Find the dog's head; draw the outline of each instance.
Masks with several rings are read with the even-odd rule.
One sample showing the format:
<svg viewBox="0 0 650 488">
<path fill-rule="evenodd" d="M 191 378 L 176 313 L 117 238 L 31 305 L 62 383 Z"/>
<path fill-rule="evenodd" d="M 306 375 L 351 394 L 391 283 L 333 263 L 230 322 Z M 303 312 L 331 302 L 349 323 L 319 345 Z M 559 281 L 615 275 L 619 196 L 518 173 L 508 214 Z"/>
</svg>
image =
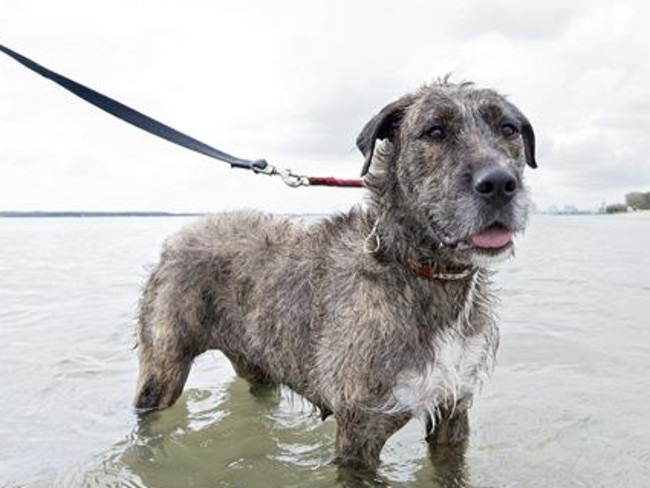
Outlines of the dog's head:
<svg viewBox="0 0 650 488">
<path fill-rule="evenodd" d="M 424 87 L 389 104 L 367 123 L 357 139 L 357 144 L 365 157 L 363 173 L 371 193 L 371 206 L 380 219 L 389 220 L 399 236 L 384 230 L 384 236 L 394 245 L 402 248 L 401 253 L 414 252 L 424 258 L 442 255 L 455 262 L 480 264 L 509 256 L 513 249 L 512 235 L 524 229 L 529 201 L 528 193 L 522 179 L 525 165 L 535 168 L 535 138 L 531 124 L 515 106 L 495 91 L 475 88 L 469 83 L 453 84 L 445 81 Z M 397 244 L 397 239 L 406 239 L 412 242 Z M 380 140 L 386 141 L 382 147 L 376 147 Z"/>
</svg>

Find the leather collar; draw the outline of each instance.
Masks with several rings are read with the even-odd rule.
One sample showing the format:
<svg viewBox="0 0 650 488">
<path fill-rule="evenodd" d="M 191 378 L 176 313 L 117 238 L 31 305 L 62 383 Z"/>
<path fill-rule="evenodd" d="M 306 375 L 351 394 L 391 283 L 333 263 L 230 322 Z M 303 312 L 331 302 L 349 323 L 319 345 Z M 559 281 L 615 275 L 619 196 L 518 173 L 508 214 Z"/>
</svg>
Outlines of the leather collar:
<svg viewBox="0 0 650 488">
<path fill-rule="evenodd" d="M 477 268 L 470 266 L 460 266 L 453 268 L 440 268 L 421 263 L 412 258 L 407 258 L 398 260 L 404 267 L 418 275 L 425 278 L 435 280 L 458 281 L 470 277 L 476 272 Z"/>
</svg>

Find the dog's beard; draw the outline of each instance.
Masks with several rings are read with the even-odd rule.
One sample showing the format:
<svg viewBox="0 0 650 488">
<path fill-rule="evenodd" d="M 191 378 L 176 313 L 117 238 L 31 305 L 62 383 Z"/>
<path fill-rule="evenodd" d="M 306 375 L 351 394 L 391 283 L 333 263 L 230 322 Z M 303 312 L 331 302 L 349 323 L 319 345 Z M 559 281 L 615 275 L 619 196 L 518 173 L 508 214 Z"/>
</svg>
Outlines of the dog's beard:
<svg viewBox="0 0 650 488">
<path fill-rule="evenodd" d="M 489 254 L 478 252 L 472 252 L 469 256 L 469 260 L 474 266 L 488 268 L 503 262 L 514 256 L 515 252 L 514 242 L 501 252 L 493 254 Z"/>
</svg>

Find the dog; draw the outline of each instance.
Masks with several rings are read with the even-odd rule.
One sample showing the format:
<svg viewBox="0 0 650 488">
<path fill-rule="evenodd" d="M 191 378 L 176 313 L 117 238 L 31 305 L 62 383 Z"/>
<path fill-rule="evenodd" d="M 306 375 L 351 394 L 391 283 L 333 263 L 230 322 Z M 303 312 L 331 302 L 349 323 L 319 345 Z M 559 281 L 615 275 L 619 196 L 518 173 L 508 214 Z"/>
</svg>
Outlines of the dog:
<svg viewBox="0 0 650 488">
<path fill-rule="evenodd" d="M 475 391 L 490 370 L 498 344 L 490 280 L 492 264 L 513 255 L 513 236 L 525 229 L 530 197 L 522 179 L 525 165 L 536 168 L 534 131 L 528 119 L 510 102 L 495 91 L 440 79 L 387 105 L 364 126 L 356 142 L 364 157 L 363 172 L 368 193 L 367 206 L 305 226 L 295 220 L 249 211 L 215 214 L 187 227 L 166 241 L 160 259 L 145 284 L 140 302 L 138 325 L 139 374 L 134 404 L 140 414 L 172 405 L 181 393 L 194 358 L 208 349 L 218 349 L 231 361 L 236 373 L 256 388 L 285 385 L 316 406 L 324 419 L 331 414 L 336 419 L 335 461 L 342 466 L 375 470 L 385 441 L 413 417 L 424 418 L 430 446 L 463 444 L 469 435 L 468 412 Z"/>
</svg>

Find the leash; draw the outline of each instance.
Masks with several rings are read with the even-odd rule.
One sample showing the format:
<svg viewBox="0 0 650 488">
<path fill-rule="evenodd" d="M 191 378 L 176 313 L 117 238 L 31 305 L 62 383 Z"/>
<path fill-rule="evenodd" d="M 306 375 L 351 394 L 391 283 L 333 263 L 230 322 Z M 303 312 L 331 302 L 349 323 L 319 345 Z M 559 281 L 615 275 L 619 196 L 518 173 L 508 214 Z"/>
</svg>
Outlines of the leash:
<svg viewBox="0 0 650 488">
<path fill-rule="evenodd" d="M 313 177 L 296 174 L 290 170 L 276 167 L 270 164 L 264 159 L 249 160 L 230 155 L 183 133 L 86 86 L 59 74 L 0 44 L 0 50 L 7 55 L 34 72 L 50 80 L 89 103 L 114 116 L 149 133 L 173 143 L 212 158 L 228 163 L 233 168 L 249 169 L 258 174 L 273 175 L 279 175 L 285 184 L 292 188 L 303 186 L 363 187 L 363 179 L 341 179 L 330 177 Z"/>
</svg>

